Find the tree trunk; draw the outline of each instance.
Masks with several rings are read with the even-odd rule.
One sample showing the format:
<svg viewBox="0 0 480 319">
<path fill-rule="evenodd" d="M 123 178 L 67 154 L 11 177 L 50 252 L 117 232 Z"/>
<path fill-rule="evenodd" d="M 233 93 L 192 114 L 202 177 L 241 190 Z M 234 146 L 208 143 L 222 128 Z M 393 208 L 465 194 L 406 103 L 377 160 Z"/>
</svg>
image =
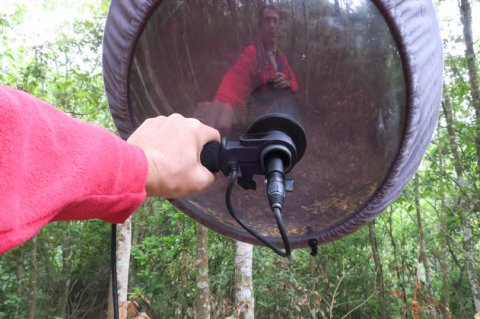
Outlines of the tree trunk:
<svg viewBox="0 0 480 319">
<path fill-rule="evenodd" d="M 447 318 L 451 317 L 450 309 L 449 290 L 448 273 L 449 269 L 448 264 L 445 259 L 447 255 L 447 246 L 448 236 L 446 218 L 447 220 L 447 209 L 445 201 L 445 191 L 443 174 L 444 170 L 443 163 L 444 152 L 445 153 L 443 146 L 439 149 L 438 155 L 439 171 L 443 173 L 439 177 L 440 189 L 440 205 L 439 222 L 440 252 L 439 261 L 441 276 L 441 301 L 443 317 Z"/>
<path fill-rule="evenodd" d="M 68 302 L 71 283 L 71 263 L 74 258 L 74 251 L 75 251 L 72 247 L 71 237 L 64 231 L 61 236 L 62 248 L 62 277 L 66 279 L 62 281 L 61 288 L 61 294 L 59 302 L 59 314 L 60 318 L 66 318 L 67 314 Z M 68 227 L 69 226 L 68 222 L 65 226 Z"/>
<path fill-rule="evenodd" d="M 467 275 L 471 286 L 472 295 L 474 303 L 476 314 L 480 316 L 480 293 L 478 281 L 479 280 L 476 274 L 474 264 L 474 252 L 472 230 L 471 224 L 469 216 L 465 216 L 462 223 L 463 229 L 463 247 L 465 256 L 466 266 Z"/>
<path fill-rule="evenodd" d="M 23 262 L 18 262 L 16 266 L 16 281 L 17 287 L 16 292 L 18 297 L 22 299 L 23 293 L 23 277 L 24 267 Z M 16 307 L 15 318 L 19 318 L 23 308 L 20 303 L 17 303 Z M 23 249 L 19 249 L 19 251 L 18 260 L 22 261 L 24 258 Z"/>
<path fill-rule="evenodd" d="M 476 313 L 480 315 L 480 291 L 478 278 L 475 274 L 474 267 L 474 256 L 472 240 L 472 228 L 469 213 L 464 211 L 468 206 L 474 206 L 472 205 L 466 205 L 464 202 L 461 206 L 460 216 L 462 221 L 463 239 L 463 248 L 468 279 L 471 287 L 472 297 Z M 451 99 L 447 93 L 444 93 L 444 97 L 442 105 L 447 125 L 447 129 L 449 136 L 451 149 L 454 157 L 456 176 L 457 174 L 457 184 L 463 196 L 466 194 L 465 180 L 463 166 L 460 160 L 458 141 L 453 125 L 454 120 L 453 115 Z"/>
<path fill-rule="evenodd" d="M 127 295 L 128 291 L 128 284 L 129 264 L 131 249 L 131 217 L 126 220 L 124 224 L 120 224 L 116 225 L 116 259 L 117 281 L 118 306 L 119 316 L 120 319 L 126 319 L 128 314 L 127 313 L 128 299 Z M 108 312 L 107 319 L 113 319 L 113 309 L 112 283 L 110 278 L 108 305 Z"/>
<path fill-rule="evenodd" d="M 468 0 L 460 0 L 460 9 L 462 18 L 464 39 L 466 47 L 465 54 L 469 75 L 470 91 L 472 99 L 472 105 L 475 109 L 476 131 L 477 179 L 480 179 L 480 90 L 478 80 L 478 69 L 474 49 L 474 44 L 472 34 L 472 20 L 471 7 Z M 472 232 L 470 220 L 470 216 L 466 216 L 463 225 L 464 242 L 463 244 L 465 253 L 469 255 L 464 258 L 469 261 L 466 265 L 467 274 L 471 285 L 472 295 L 476 313 L 480 318 L 480 285 L 478 276 L 475 273 L 474 263 L 472 262 L 474 253 L 473 251 Z M 478 203 L 475 203 L 474 207 L 479 207 Z"/>
<path fill-rule="evenodd" d="M 196 222 L 196 259 L 195 263 L 196 273 L 196 288 L 194 308 L 194 319 L 210 319 L 210 297 L 208 279 L 208 229 L 200 224 Z"/>
<path fill-rule="evenodd" d="M 59 303 L 59 314 L 60 318 L 65 318 L 67 314 L 68 296 L 69 296 L 70 286 L 71 280 L 70 279 L 71 277 L 69 264 L 70 260 L 69 259 L 67 255 L 66 257 L 65 246 L 62 251 L 63 267 L 63 273 L 65 280 L 62 282 L 61 295 Z"/>
<path fill-rule="evenodd" d="M 109 282 L 108 294 L 107 313 L 107 319 L 112 319 L 114 318 L 113 309 L 113 304 L 112 285 L 112 276 L 108 276 L 110 277 Z"/>
<path fill-rule="evenodd" d="M 472 99 L 472 105 L 475 109 L 476 121 L 476 141 L 477 163 L 477 174 L 480 179 L 480 92 L 476 60 L 474 49 L 474 43 L 472 35 L 472 17 L 470 4 L 468 0 L 463 0 L 459 1 L 463 27 L 464 40 L 466 45 L 465 56 L 469 75 L 470 91 Z M 477 311 L 480 311 L 480 310 L 477 306 Z"/>
<path fill-rule="evenodd" d="M 434 303 L 430 299 L 434 297 L 432 291 L 430 276 L 430 269 L 426 249 L 426 245 L 424 235 L 422 218 L 420 200 L 419 184 L 418 179 L 418 175 L 416 175 L 414 179 L 415 197 L 415 208 L 416 212 L 417 222 L 419 241 L 419 255 L 418 259 L 422 264 L 424 269 L 425 275 L 425 285 L 427 293 L 427 298 L 429 305 L 430 318 L 436 318 L 436 312 Z"/>
<path fill-rule="evenodd" d="M 126 319 L 127 317 L 128 286 L 129 270 L 129 265 L 131 250 L 131 218 L 128 218 L 124 224 L 118 225 L 116 227 L 117 235 L 116 233 L 117 241 L 116 261 L 117 273 L 117 285 L 118 297 L 119 313 L 120 319 Z"/>
<path fill-rule="evenodd" d="M 375 231 L 375 221 L 372 221 L 369 225 L 369 235 L 375 267 L 376 275 L 376 293 L 380 308 L 380 319 L 386 319 L 388 316 L 387 304 L 385 299 L 384 292 L 385 292 L 383 274 L 382 265 L 380 259 Z"/>
<path fill-rule="evenodd" d="M 399 254 L 396 241 L 393 232 L 393 209 L 390 209 L 388 221 L 389 221 L 389 231 L 388 233 L 390 238 L 390 242 L 393 249 L 393 254 L 395 262 L 392 267 L 398 284 L 399 289 L 394 290 L 394 295 L 400 297 L 403 302 L 403 306 L 402 304 L 403 309 L 408 309 L 409 306 L 408 301 L 406 296 L 404 268 L 404 259 L 402 255 L 403 254 Z M 406 318 L 407 311 L 400 311 L 404 318 Z"/>
<path fill-rule="evenodd" d="M 237 241 L 237 246 L 235 260 L 235 292 L 237 307 L 237 313 L 240 319 L 254 319 L 254 298 L 252 274 L 253 249 L 253 245 Z"/>
<path fill-rule="evenodd" d="M 29 319 L 33 319 L 37 318 L 36 311 L 37 284 L 38 267 L 37 258 L 37 235 L 32 240 L 31 260 L 30 275 L 29 286 L 30 294 L 29 298 L 28 317 Z"/>
</svg>

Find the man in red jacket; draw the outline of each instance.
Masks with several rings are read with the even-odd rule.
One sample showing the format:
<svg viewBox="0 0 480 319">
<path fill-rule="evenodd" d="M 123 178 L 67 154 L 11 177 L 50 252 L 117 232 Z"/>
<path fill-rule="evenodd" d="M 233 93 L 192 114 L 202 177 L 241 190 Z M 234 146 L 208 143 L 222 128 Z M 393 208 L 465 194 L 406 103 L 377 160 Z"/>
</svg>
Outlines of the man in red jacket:
<svg viewBox="0 0 480 319">
<path fill-rule="evenodd" d="M 270 85 L 275 89 L 289 89 L 295 93 L 298 91 L 298 84 L 286 57 L 278 48 L 278 38 L 280 29 L 281 15 L 281 11 L 277 6 L 271 5 L 267 5 L 261 8 L 258 19 L 259 37 L 256 43 L 248 46 L 241 54 L 234 65 L 226 72 L 218 89 L 214 97 L 214 101 L 223 103 L 234 106 L 244 103 L 252 92 L 262 86 Z"/>
<path fill-rule="evenodd" d="M 122 223 L 135 211 L 148 195 L 170 198 L 175 198 L 205 189 L 215 178 L 199 161 L 201 149 L 207 142 L 221 139 L 218 132 L 194 119 L 187 119 L 178 114 L 146 120 L 130 137 L 126 142 L 103 128 L 74 119 L 51 106 L 23 92 L 0 85 L 0 254 L 26 241 L 49 222 L 63 220 L 79 220 L 96 218 L 112 223 Z"/>
<path fill-rule="evenodd" d="M 258 38 L 256 42 L 246 47 L 240 55 L 234 65 L 225 73 L 213 99 L 213 103 L 200 103 L 195 117 L 201 118 L 204 122 L 213 126 L 225 133 L 229 133 L 234 117 L 234 108 L 250 101 L 255 115 L 274 110 L 275 98 L 281 96 L 280 100 L 286 96 L 289 101 L 298 90 L 298 83 L 285 55 L 278 49 L 278 39 L 281 22 L 281 11 L 276 5 L 266 5 L 261 8 L 258 17 Z"/>
</svg>

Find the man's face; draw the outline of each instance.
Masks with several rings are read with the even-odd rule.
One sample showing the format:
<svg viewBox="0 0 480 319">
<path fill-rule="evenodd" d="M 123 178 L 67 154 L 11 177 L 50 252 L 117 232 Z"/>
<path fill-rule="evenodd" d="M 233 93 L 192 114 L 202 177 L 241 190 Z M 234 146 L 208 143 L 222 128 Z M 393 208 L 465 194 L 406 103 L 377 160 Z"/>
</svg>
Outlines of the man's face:
<svg viewBox="0 0 480 319">
<path fill-rule="evenodd" d="M 280 16 L 275 10 L 270 8 L 266 8 L 263 12 L 263 16 L 261 22 L 261 33 L 263 42 L 267 45 L 271 46 L 275 45 L 278 37 L 280 26 Z"/>
</svg>

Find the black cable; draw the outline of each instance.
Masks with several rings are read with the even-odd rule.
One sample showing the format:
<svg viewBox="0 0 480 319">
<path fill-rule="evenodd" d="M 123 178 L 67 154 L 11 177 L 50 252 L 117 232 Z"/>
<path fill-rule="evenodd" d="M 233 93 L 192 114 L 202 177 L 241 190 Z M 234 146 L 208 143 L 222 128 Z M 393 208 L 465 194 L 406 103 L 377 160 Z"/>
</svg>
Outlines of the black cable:
<svg viewBox="0 0 480 319">
<path fill-rule="evenodd" d="M 118 298 L 117 281 L 116 258 L 116 224 L 112 224 L 111 233 L 111 269 L 112 289 L 113 311 L 113 313 L 114 319 L 119 319 Z"/>
<path fill-rule="evenodd" d="M 281 213 L 281 209 L 277 207 L 276 206 L 273 210 L 274 215 L 277 222 L 277 225 L 281 235 L 284 245 L 287 256 L 289 256 L 291 251 L 289 240 Z"/>
<path fill-rule="evenodd" d="M 280 208 L 274 208 L 274 215 L 277 222 L 277 225 L 281 235 L 285 249 L 285 251 L 283 251 L 275 245 L 269 240 L 259 234 L 248 226 L 243 221 L 236 213 L 231 203 L 231 196 L 232 190 L 234 186 L 238 176 L 238 170 L 233 168 L 230 172 L 228 185 L 226 193 L 226 203 L 228 210 L 230 214 L 237 222 L 241 226 L 252 235 L 259 240 L 268 247 L 272 249 L 274 252 L 283 257 L 287 257 L 291 255 L 291 249 L 288 237 L 282 217 Z"/>
</svg>

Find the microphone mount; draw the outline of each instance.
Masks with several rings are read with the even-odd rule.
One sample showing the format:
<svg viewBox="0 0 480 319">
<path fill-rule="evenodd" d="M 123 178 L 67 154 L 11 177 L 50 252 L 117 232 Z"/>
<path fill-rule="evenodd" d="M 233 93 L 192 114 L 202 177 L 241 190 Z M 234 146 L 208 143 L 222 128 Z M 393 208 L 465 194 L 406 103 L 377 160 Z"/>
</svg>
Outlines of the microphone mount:
<svg viewBox="0 0 480 319">
<path fill-rule="evenodd" d="M 221 143 L 215 142 L 208 143 L 204 148 L 201 154 L 201 163 L 213 173 L 221 171 L 225 176 L 229 176 L 229 184 L 227 189 L 226 200 L 227 207 L 232 217 L 247 231 L 278 254 L 285 257 L 289 256 L 291 252 L 289 241 L 281 213 L 286 192 L 293 191 L 293 179 L 287 178 L 285 174 L 289 172 L 302 157 L 306 147 L 306 137 L 302 125 L 291 116 L 283 113 L 270 113 L 257 119 L 250 127 L 247 132 L 237 140 L 222 139 Z M 285 251 L 282 251 L 266 238 L 260 235 L 248 226 L 243 221 L 236 213 L 231 204 L 230 197 L 235 181 L 243 188 L 247 190 L 256 190 L 256 183 L 253 178 L 254 175 L 262 175 L 266 177 L 267 183 L 267 196 L 281 235 Z"/>
</svg>

